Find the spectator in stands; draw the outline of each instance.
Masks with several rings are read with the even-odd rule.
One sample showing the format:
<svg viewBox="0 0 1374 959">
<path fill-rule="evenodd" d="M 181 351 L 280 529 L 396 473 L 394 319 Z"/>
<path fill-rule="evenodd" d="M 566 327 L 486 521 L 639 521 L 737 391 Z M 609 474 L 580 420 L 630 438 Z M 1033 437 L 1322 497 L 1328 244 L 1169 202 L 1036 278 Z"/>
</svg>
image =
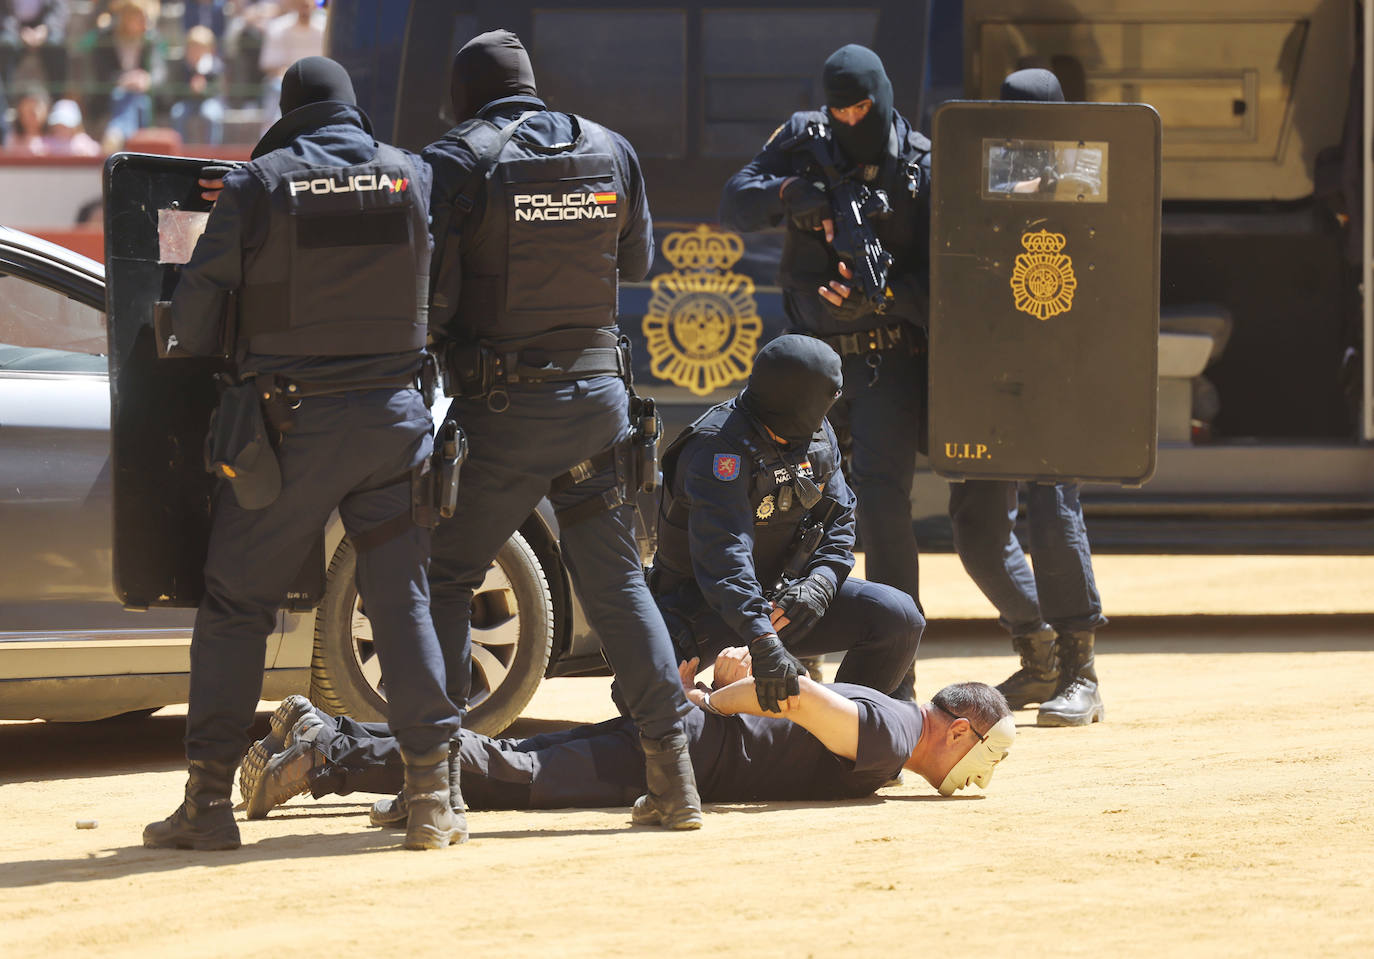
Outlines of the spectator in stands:
<svg viewBox="0 0 1374 959">
<path fill-rule="evenodd" d="M 54 103 L 48 114 L 47 133 L 43 141 L 48 156 L 99 156 L 101 151 L 99 144 L 84 132 L 80 107 L 74 100 L 64 99 Z"/>
<path fill-rule="evenodd" d="M 237 6 L 226 27 L 223 46 L 227 72 L 230 80 L 228 95 L 229 102 L 238 107 L 257 107 L 261 105 L 263 73 L 259 65 L 266 27 L 278 14 L 277 0 L 258 0 Z"/>
<path fill-rule="evenodd" d="M 183 16 L 183 29 L 188 35 L 195 27 L 202 26 L 211 30 L 217 41 L 226 37 L 227 21 L 226 0 L 185 0 Z"/>
<path fill-rule="evenodd" d="M 220 95 L 224 65 L 216 50 L 216 37 L 208 26 L 194 26 L 186 33 L 184 59 L 173 66 L 173 95 L 177 98 L 170 108 L 170 122 L 185 141 L 217 145 L 222 142 L 224 104 Z"/>
<path fill-rule="evenodd" d="M 115 0 L 110 6 L 111 21 L 87 37 L 91 78 L 86 108 L 94 123 L 103 127 L 102 139 L 110 149 L 117 148 L 131 133 L 150 123 L 152 111 L 151 91 L 161 86 L 165 79 L 165 64 L 162 40 L 150 27 L 156 20 L 158 8 L 155 0 Z"/>
<path fill-rule="evenodd" d="M 63 92 L 66 85 L 68 58 L 66 46 L 66 30 L 69 16 L 67 0 L 0 0 L 0 78 L 8 89 L 12 86 L 16 73 L 27 58 L 35 58 L 50 95 Z"/>
<path fill-rule="evenodd" d="M 264 124 L 268 127 L 280 117 L 279 102 L 282 76 L 290 65 L 303 57 L 323 55 L 325 26 L 327 17 L 324 11 L 316 9 L 312 0 L 284 0 L 279 5 L 280 15 L 267 23 L 259 64 L 264 76 L 263 87 Z"/>
<path fill-rule="evenodd" d="M 43 86 L 35 84 L 21 89 L 15 104 L 15 127 L 6 135 L 5 146 L 7 151 L 20 154 L 45 155 L 46 151 L 43 139 L 49 112 L 50 98 Z"/>
</svg>

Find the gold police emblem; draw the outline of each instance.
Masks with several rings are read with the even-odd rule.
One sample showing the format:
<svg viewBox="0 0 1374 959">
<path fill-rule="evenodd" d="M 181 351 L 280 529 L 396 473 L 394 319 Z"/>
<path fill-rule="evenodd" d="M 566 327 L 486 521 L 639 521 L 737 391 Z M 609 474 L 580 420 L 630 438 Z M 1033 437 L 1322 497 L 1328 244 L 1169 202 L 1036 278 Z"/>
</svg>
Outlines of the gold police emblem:
<svg viewBox="0 0 1374 959">
<path fill-rule="evenodd" d="M 1061 252 L 1066 244 L 1065 235 L 1041 229 L 1037 232 L 1022 234 L 1021 243 L 1026 252 L 1016 256 L 1010 282 L 1016 309 L 1034 316 L 1042 321 L 1071 309 L 1077 282 L 1070 256 Z"/>
<path fill-rule="evenodd" d="M 662 253 L 676 269 L 653 278 L 651 298 L 642 325 L 654 375 L 703 396 L 730 383 L 747 378 L 763 327 L 754 298 L 755 285 L 749 277 L 729 271 L 743 257 L 744 245 L 739 235 L 699 224 L 694 231 L 669 233 L 663 242 Z"/>
<path fill-rule="evenodd" d="M 767 494 L 760 503 L 756 511 L 756 518 L 763 520 L 769 519 L 775 512 L 774 498 L 772 494 Z"/>
</svg>

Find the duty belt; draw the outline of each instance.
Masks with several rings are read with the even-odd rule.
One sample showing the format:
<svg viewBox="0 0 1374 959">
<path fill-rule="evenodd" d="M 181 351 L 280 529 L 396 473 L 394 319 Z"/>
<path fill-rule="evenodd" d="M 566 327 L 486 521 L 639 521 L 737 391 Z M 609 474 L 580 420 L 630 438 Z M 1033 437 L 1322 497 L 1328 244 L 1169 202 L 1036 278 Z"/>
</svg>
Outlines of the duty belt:
<svg viewBox="0 0 1374 959">
<path fill-rule="evenodd" d="M 440 347 L 441 364 L 444 370 L 446 395 L 469 398 L 486 398 L 491 409 L 498 413 L 508 405 L 507 387 L 572 381 L 613 374 L 629 382 L 631 369 L 627 343 L 622 344 L 617 334 L 603 330 L 565 330 L 546 334 L 533 340 L 511 343 L 480 342 L 470 343 L 448 342 Z"/>
<path fill-rule="evenodd" d="M 289 400 L 326 395 L 333 395 L 362 390 L 418 388 L 420 384 L 420 373 L 410 373 L 396 376 L 335 382 L 301 382 L 276 374 L 245 374 L 245 379 L 253 379 L 258 386 L 263 400 L 270 401 L 275 397 Z"/>
<path fill-rule="evenodd" d="M 303 398 L 335 395 L 364 390 L 412 388 L 427 391 L 426 370 L 413 373 L 386 377 L 345 381 L 317 382 L 301 382 L 276 374 L 244 374 L 243 381 L 253 380 L 266 420 L 280 433 L 288 433 L 294 425 L 294 413 Z"/>
<path fill-rule="evenodd" d="M 904 324 L 898 323 L 849 334 L 842 334 L 818 337 L 832 347 L 841 357 L 870 354 L 906 346 L 913 353 L 921 352 L 922 346 L 919 341 Z"/>
<path fill-rule="evenodd" d="M 496 382 L 508 384 L 537 384 L 582 379 L 600 375 L 624 376 L 626 372 L 621 351 L 617 348 L 592 348 L 580 350 L 556 350 L 528 349 L 506 353 L 494 350 L 497 362 Z"/>
</svg>

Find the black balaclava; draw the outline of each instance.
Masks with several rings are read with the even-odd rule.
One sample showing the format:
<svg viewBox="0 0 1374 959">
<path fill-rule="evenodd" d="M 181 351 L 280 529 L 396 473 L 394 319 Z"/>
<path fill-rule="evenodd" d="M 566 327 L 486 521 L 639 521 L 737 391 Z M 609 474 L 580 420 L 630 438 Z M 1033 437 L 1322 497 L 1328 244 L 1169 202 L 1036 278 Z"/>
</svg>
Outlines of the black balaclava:
<svg viewBox="0 0 1374 959">
<path fill-rule="evenodd" d="M 356 106 L 357 102 L 351 79 L 343 66 L 334 60 L 320 56 L 310 56 L 298 60 L 287 69 L 282 79 L 280 106 L 283 116 L 303 106 L 322 101 L 336 101 Z"/>
<path fill-rule="evenodd" d="M 769 342 L 757 354 L 748 383 L 740 398 L 743 408 L 789 444 L 805 448 L 814 432 L 819 429 L 843 382 L 840 356 L 828 345 L 815 337 L 787 333 Z"/>
<path fill-rule="evenodd" d="M 879 161 L 886 147 L 893 118 L 893 96 L 891 83 L 877 54 L 862 45 L 850 44 L 839 49 L 826 60 L 822 75 L 827 107 L 840 108 L 851 106 L 867 98 L 873 100 L 873 106 L 863 120 L 851 127 L 830 118 L 830 126 L 836 141 L 849 159 L 856 163 L 872 164 Z"/>
<path fill-rule="evenodd" d="M 535 78 L 528 54 L 517 35 L 506 30 L 494 30 L 477 36 L 464 45 L 454 57 L 451 73 L 451 97 L 455 120 L 460 122 L 473 117 L 487 104 L 495 100 L 519 95 L 536 96 Z"/>
<path fill-rule="evenodd" d="M 1019 70 L 1008 75 L 1001 84 L 1000 100 L 1007 101 L 1065 102 L 1060 82 L 1054 73 L 1045 69 L 1033 68 Z"/>
</svg>

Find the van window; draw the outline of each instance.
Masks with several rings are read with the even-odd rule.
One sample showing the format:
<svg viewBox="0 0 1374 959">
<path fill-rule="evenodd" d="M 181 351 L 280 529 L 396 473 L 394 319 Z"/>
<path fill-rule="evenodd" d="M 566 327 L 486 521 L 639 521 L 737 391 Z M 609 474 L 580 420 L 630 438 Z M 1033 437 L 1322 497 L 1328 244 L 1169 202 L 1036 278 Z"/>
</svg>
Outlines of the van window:
<svg viewBox="0 0 1374 959">
<path fill-rule="evenodd" d="M 702 13 L 702 66 L 704 85 L 704 127 L 701 154 L 711 156 L 749 156 L 758 151 L 774 129 L 795 111 L 821 109 L 825 103 L 820 78 L 823 61 L 839 47 L 852 42 L 874 47 L 879 13 L 878 9 L 857 7 L 844 9 L 708 10 Z"/>
<path fill-rule="evenodd" d="M 551 109 L 581 114 L 623 133 L 641 156 L 680 158 L 686 150 L 686 14 L 680 11 L 598 10 L 536 10 L 533 15 L 534 38 L 530 53 L 537 70 L 538 86 Z"/>
</svg>

